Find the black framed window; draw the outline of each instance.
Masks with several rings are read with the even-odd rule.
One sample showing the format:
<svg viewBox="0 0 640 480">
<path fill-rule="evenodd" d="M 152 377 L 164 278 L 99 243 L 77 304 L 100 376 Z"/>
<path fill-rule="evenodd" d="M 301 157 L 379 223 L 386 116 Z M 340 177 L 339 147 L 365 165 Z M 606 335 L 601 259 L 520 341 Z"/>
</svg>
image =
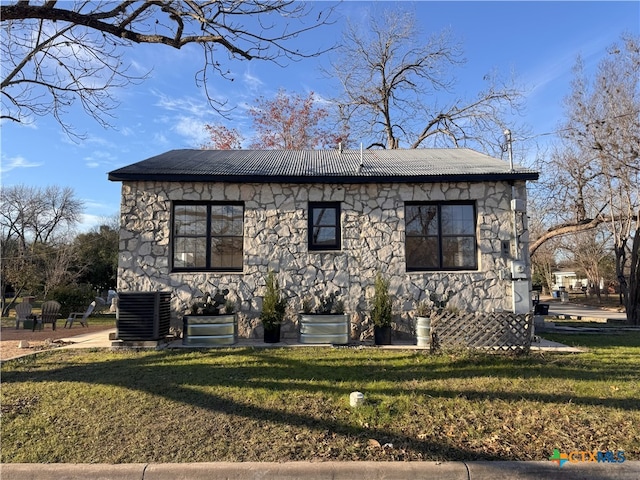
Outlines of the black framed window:
<svg viewBox="0 0 640 480">
<path fill-rule="evenodd" d="M 477 270 L 477 252 L 475 203 L 464 202 L 448 203 L 429 203 L 406 203 L 405 208 L 405 222 L 406 228 L 405 245 L 406 265 L 408 271 L 437 270 Z"/>
<path fill-rule="evenodd" d="M 172 247 L 173 270 L 204 270 L 243 271 L 243 256 L 244 206 L 240 203 L 181 203 L 177 202 L 173 204 Z"/>
<path fill-rule="evenodd" d="M 309 202 L 308 227 L 308 245 L 310 250 L 341 250 L 340 216 L 340 202 Z"/>
</svg>

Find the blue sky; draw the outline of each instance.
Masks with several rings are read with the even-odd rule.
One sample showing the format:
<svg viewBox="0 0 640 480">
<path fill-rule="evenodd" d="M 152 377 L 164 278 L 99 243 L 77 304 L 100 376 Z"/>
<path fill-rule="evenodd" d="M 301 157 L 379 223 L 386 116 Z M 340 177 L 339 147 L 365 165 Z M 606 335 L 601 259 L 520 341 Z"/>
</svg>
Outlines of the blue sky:
<svg viewBox="0 0 640 480">
<path fill-rule="evenodd" d="M 133 47 L 124 58 L 140 73 L 151 70 L 150 78 L 138 85 L 132 85 L 117 93 L 121 103 L 111 121 L 115 129 L 104 129 L 77 107 L 71 110 L 67 120 L 87 136 L 86 140 L 74 144 L 52 118 L 39 118 L 29 127 L 7 122 L 1 124 L 1 185 L 70 186 L 86 206 L 82 229 L 92 228 L 105 218 L 118 214 L 121 184 L 107 181 L 107 172 L 176 148 L 196 148 L 206 139 L 202 127 L 206 123 L 219 123 L 223 121 L 207 104 L 203 91 L 195 87 L 194 76 L 200 65 L 201 55 L 197 47 L 180 50 L 155 45 Z M 516 2 L 376 2 L 378 7 L 401 5 L 415 10 L 419 26 L 426 33 L 449 28 L 462 43 L 466 64 L 454 72 L 457 78 L 456 94 L 471 97 L 483 87 L 483 76 L 494 70 L 506 75 L 513 71 L 527 91 L 526 115 L 518 120 L 527 124 L 533 133 L 548 141 L 562 117 L 562 100 L 569 93 L 573 66 L 577 55 L 581 55 L 589 72 L 604 57 L 606 47 L 619 40 L 623 32 L 640 33 L 640 2 Z M 269 98 L 279 89 L 305 94 L 311 90 L 325 98 L 335 93 L 335 86 L 321 74 L 318 67 L 327 65 L 329 58 L 325 56 L 291 63 L 284 68 L 265 62 L 236 62 L 230 65 L 235 80 L 231 82 L 220 79 L 210 84 L 216 94 L 237 108 L 232 115 L 231 125 L 242 129 L 250 125 L 242 107 L 262 95 Z M 340 37 L 345 18 L 357 23 L 372 2 L 342 2 L 337 8 L 336 23 L 306 35 L 299 40 L 303 49 L 327 48 Z"/>
</svg>

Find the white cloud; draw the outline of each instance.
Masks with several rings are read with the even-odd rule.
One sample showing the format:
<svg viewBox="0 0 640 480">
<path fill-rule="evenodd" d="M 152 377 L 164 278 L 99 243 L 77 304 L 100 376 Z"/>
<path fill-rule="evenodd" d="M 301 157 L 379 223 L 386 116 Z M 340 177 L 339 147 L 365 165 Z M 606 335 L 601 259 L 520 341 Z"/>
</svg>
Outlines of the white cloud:
<svg viewBox="0 0 640 480">
<path fill-rule="evenodd" d="M 96 150 L 89 155 L 84 158 L 86 166 L 90 168 L 96 168 L 105 165 L 110 166 L 114 164 L 118 161 L 118 157 L 107 151 L 103 150 Z"/>
<path fill-rule="evenodd" d="M 78 226 L 78 230 L 82 232 L 87 232 L 101 225 L 110 224 L 113 218 L 119 215 L 119 204 L 105 203 L 91 199 L 83 198 L 82 200 L 85 210 L 92 213 L 82 213 Z"/>
<path fill-rule="evenodd" d="M 192 117 L 179 117 L 175 126 L 174 131 L 186 139 L 189 145 L 193 148 L 197 148 L 208 140 L 208 136 L 201 119 Z"/>
<path fill-rule="evenodd" d="M 169 144 L 169 140 L 167 138 L 164 134 L 159 132 L 155 132 L 153 135 L 153 143 L 157 145 L 165 145 L 165 146 Z"/>
<path fill-rule="evenodd" d="M 149 74 L 152 69 L 144 65 L 140 62 L 134 59 L 130 61 L 129 66 L 138 74 L 142 76 L 147 75 Z"/>
<path fill-rule="evenodd" d="M 158 91 L 153 92 L 158 99 L 154 105 L 158 107 L 173 112 L 177 112 L 197 117 L 203 117 L 211 115 L 211 108 L 207 102 L 203 99 L 191 96 L 175 97 L 170 97 Z"/>
<path fill-rule="evenodd" d="M 82 214 L 80 221 L 77 228 L 81 232 L 88 232 L 95 228 L 100 226 L 100 225 L 104 224 L 105 220 L 105 216 L 102 216 L 90 214 Z"/>
<path fill-rule="evenodd" d="M 120 127 L 119 129 L 119 133 L 124 136 L 127 137 L 133 136 L 135 135 L 135 131 L 132 128 L 128 127 Z"/>
<path fill-rule="evenodd" d="M 9 158 L 2 158 L 2 164 L 0 168 L 0 172 L 5 173 L 15 169 L 22 168 L 32 168 L 41 166 L 44 164 L 41 162 L 39 163 L 27 161 L 24 157 L 20 156 Z"/>
<path fill-rule="evenodd" d="M 574 41 L 573 44 L 567 46 L 561 51 L 557 52 L 555 56 L 547 59 L 545 63 L 538 65 L 536 69 L 530 72 L 525 76 L 529 87 L 529 96 L 530 98 L 539 93 L 553 83 L 558 81 L 562 81 L 562 89 L 566 88 L 567 93 L 570 86 L 570 82 L 573 77 L 573 70 L 578 56 L 582 57 L 586 71 L 593 70 L 599 62 L 604 56 L 606 49 L 613 41 L 609 34 L 594 35 L 589 41 Z"/>
<path fill-rule="evenodd" d="M 318 93 L 314 91 L 313 90 L 315 103 L 322 106 L 332 106 L 336 103 L 335 102 Z"/>
<path fill-rule="evenodd" d="M 249 70 L 249 68 L 247 68 L 242 77 L 243 81 L 248 88 L 252 90 L 256 90 L 264 86 L 264 82 L 259 78 L 252 74 Z"/>
</svg>

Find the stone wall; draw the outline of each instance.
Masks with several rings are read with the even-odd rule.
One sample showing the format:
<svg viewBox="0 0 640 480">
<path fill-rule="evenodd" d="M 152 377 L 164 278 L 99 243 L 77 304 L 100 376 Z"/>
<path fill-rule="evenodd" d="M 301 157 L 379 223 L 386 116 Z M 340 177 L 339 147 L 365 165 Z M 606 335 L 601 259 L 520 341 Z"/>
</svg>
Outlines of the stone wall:
<svg viewBox="0 0 640 480">
<path fill-rule="evenodd" d="M 379 269 L 390 282 L 390 291 L 393 297 L 397 336 L 411 335 L 414 306 L 433 292 L 440 294 L 453 292 L 449 305 L 460 310 L 479 311 L 509 310 L 510 304 L 509 255 L 503 251 L 503 241 L 511 242 L 514 216 L 510 210 L 511 186 L 504 182 L 437 184 L 249 184 L 146 182 L 124 182 L 122 189 L 121 224 L 118 282 L 118 291 L 172 291 L 173 321 L 177 324 L 194 296 L 228 287 L 240 310 L 239 319 L 240 337 L 261 337 L 259 316 L 266 275 L 270 269 L 278 272 L 280 284 L 289 300 L 289 319 L 283 330 L 285 336 L 296 336 L 297 315 L 306 296 L 336 291 L 344 301 L 346 312 L 351 314 L 354 338 L 368 336 L 371 329 L 368 320 L 369 301 L 373 294 L 374 277 Z M 243 201 L 245 206 L 244 269 L 243 273 L 177 273 L 169 271 L 170 244 L 169 240 L 171 203 L 175 200 L 217 201 Z M 404 254 L 404 207 L 406 201 L 440 201 L 444 200 L 476 200 L 477 204 L 478 271 L 442 272 L 406 272 Z M 309 251 L 307 247 L 307 205 L 308 201 L 340 201 L 342 211 L 342 251 L 322 252 Z M 520 214 L 518 223 L 522 252 L 527 250 L 526 215 Z M 516 197 L 526 199 L 525 182 L 516 182 Z"/>
</svg>

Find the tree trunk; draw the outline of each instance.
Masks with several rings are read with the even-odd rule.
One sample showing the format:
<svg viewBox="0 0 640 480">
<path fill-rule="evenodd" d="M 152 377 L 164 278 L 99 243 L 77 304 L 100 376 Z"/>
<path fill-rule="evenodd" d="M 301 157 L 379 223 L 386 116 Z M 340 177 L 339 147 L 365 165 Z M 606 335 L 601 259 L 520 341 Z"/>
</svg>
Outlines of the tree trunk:
<svg viewBox="0 0 640 480">
<path fill-rule="evenodd" d="M 633 241 L 631 252 L 631 259 L 630 272 L 626 301 L 626 305 L 627 322 L 632 325 L 640 325 L 640 222 L 638 222 Z"/>
</svg>

